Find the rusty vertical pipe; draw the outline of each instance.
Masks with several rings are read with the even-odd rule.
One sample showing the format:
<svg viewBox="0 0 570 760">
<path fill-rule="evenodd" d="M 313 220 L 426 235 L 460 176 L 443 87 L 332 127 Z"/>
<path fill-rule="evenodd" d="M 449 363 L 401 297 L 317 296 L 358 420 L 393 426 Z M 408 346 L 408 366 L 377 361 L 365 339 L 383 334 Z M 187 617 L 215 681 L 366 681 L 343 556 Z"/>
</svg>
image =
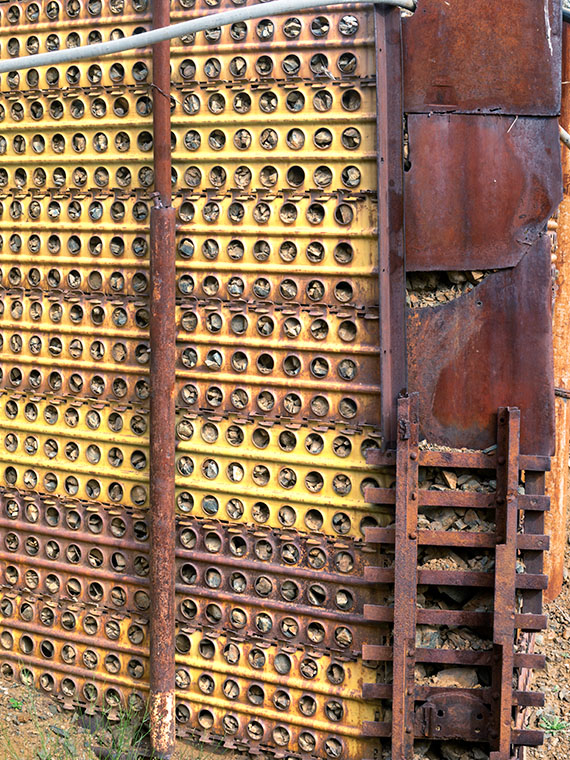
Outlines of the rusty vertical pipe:
<svg viewBox="0 0 570 760">
<path fill-rule="evenodd" d="M 570 400 L 561 394 L 555 399 L 556 431 L 556 451 L 552 463 L 552 470 L 547 476 L 547 492 L 551 498 L 551 509 L 545 516 L 545 526 L 551 540 L 550 550 L 545 557 L 545 571 L 550 578 L 546 595 L 547 599 L 553 599 L 561 592 L 563 580 L 568 488 L 568 463 L 570 452 Z M 557 235 L 557 247 L 555 263 L 555 297 L 553 317 L 554 379 L 557 388 L 570 392 L 570 328 L 569 324 L 570 302 L 570 150 L 562 145 L 563 200 L 559 208 Z M 570 22 L 563 22 L 563 35 L 562 82 L 568 82 L 570 75 Z M 562 105 L 560 123 L 567 131 L 570 127 L 570 85 L 562 85 Z"/>
<path fill-rule="evenodd" d="M 154 150 L 155 206 L 151 211 L 150 270 L 151 291 L 150 298 L 150 520 L 151 536 L 150 569 L 151 609 L 150 622 L 150 730 L 153 758 L 169 759 L 173 755 L 175 738 L 175 518 L 175 345 L 176 333 L 175 310 L 175 212 L 171 204 L 170 43 L 166 41 L 153 46 L 153 140 Z M 170 23 L 170 0 L 153 0 L 153 26 L 158 29 Z"/>
<path fill-rule="evenodd" d="M 163 206 L 171 206 L 171 126 L 170 93 L 171 86 L 170 75 L 170 41 L 164 41 L 153 45 L 153 112 L 154 150 L 154 177 L 155 191 L 159 194 Z M 169 0 L 154 0 L 153 11 L 153 28 L 161 28 L 170 24 L 170 11 Z"/>
</svg>

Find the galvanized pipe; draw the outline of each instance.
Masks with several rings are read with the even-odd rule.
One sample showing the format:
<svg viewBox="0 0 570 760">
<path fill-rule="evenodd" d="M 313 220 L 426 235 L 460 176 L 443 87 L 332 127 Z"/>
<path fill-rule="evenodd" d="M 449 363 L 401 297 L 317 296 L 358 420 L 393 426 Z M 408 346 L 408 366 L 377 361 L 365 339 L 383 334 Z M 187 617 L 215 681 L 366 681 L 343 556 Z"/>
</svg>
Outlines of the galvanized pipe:
<svg viewBox="0 0 570 760">
<path fill-rule="evenodd" d="M 190 19 L 171 26 L 167 25 L 163 27 L 118 39 L 31 55 L 0 61 L 0 74 L 29 68 L 75 62 L 79 60 L 87 60 L 153 45 L 159 42 L 242 21 L 275 16 L 301 10 L 343 4 L 349 5 L 362 0 L 272 0 L 259 5 L 243 7 Z M 411 11 L 415 11 L 415 0 L 365 0 L 368 2 L 400 7 Z"/>
<path fill-rule="evenodd" d="M 170 40 L 156 43 L 153 48 L 153 130 L 155 206 L 151 209 L 150 272 L 151 291 L 150 296 L 150 527 L 151 534 L 150 569 L 151 613 L 150 618 L 150 731 L 153 756 L 162 759 L 169 759 L 174 752 L 175 730 L 175 509 L 175 350 L 176 330 L 175 307 L 175 213 L 171 203 Z M 168 26 L 170 19 L 170 0 L 153 0 L 153 27 L 158 28 Z"/>
</svg>

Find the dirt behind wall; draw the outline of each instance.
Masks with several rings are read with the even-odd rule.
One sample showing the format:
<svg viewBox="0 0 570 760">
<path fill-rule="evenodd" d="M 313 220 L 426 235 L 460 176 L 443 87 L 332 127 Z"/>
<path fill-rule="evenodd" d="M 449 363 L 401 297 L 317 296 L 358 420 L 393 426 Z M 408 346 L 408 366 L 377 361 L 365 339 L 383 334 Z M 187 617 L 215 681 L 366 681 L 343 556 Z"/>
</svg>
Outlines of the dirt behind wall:
<svg viewBox="0 0 570 760">
<path fill-rule="evenodd" d="M 546 655 L 546 669 L 536 672 L 533 683 L 533 689 L 542 691 L 545 695 L 545 706 L 536 712 L 534 725 L 545 730 L 545 744 L 541 747 L 527 750 L 527 760 L 560 760 L 570 755 L 570 529 L 570 518 L 567 523 L 567 538 L 565 548 L 564 581 L 561 593 L 554 601 L 547 605 L 545 610 L 549 617 L 549 629 L 537 635 L 536 651 Z"/>
</svg>

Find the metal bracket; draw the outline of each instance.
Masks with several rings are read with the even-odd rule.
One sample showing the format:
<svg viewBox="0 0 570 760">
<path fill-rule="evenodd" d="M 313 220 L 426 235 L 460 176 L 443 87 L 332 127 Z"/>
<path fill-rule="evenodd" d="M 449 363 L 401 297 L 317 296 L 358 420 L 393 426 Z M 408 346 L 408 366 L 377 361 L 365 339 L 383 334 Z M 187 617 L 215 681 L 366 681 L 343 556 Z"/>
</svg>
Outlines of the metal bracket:
<svg viewBox="0 0 570 760">
<path fill-rule="evenodd" d="M 445 692 L 436 693 L 425 702 L 417 707 L 415 713 L 415 735 L 431 739 L 462 740 L 472 740 L 473 736 L 484 735 L 491 720 L 491 711 L 481 698 L 471 694 L 459 693 L 456 689 Z"/>
</svg>

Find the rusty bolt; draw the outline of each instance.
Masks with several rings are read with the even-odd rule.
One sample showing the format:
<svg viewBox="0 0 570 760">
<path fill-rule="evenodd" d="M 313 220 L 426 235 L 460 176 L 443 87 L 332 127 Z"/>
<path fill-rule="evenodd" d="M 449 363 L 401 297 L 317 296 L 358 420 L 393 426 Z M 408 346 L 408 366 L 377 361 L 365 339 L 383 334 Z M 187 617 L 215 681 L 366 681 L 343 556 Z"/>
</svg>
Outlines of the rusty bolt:
<svg viewBox="0 0 570 760">
<path fill-rule="evenodd" d="M 410 459 L 415 460 L 417 459 L 417 453 L 414 451 L 410 453 Z"/>
</svg>

